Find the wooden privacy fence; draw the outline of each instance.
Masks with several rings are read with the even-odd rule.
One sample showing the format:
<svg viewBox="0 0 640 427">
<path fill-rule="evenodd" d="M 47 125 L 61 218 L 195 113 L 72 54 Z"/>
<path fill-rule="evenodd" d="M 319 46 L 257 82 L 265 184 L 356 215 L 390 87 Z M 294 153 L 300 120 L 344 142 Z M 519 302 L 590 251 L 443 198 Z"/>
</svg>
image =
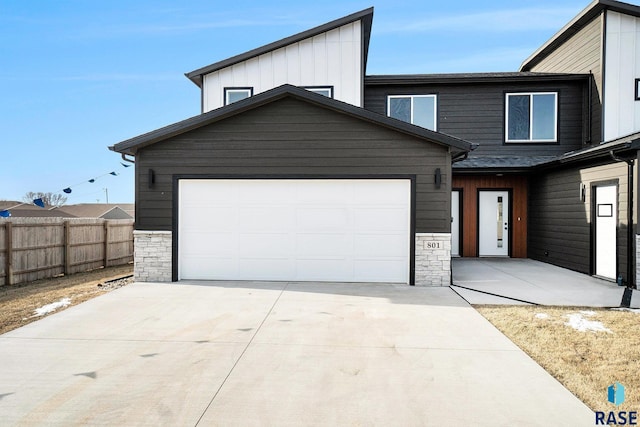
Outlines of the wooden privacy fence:
<svg viewBox="0 0 640 427">
<path fill-rule="evenodd" d="M 40 279 L 86 271 L 103 267 L 126 264 L 133 261 L 133 220 L 73 219 L 51 218 L 17 218 L 6 220 L 0 220 L 0 286 L 27 282 Z"/>
</svg>

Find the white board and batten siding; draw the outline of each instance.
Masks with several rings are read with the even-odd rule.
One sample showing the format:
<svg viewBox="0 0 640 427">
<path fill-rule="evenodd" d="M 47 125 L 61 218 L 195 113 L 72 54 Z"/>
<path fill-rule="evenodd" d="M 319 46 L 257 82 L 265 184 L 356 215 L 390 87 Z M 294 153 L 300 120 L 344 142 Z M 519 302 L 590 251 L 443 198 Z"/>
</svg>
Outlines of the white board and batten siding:
<svg viewBox="0 0 640 427">
<path fill-rule="evenodd" d="M 635 79 L 640 77 L 640 19 L 632 16 L 611 11 L 607 11 L 606 28 L 604 103 L 604 140 L 608 141 L 640 131 L 640 101 L 635 101 Z"/>
<path fill-rule="evenodd" d="M 357 106 L 362 107 L 362 33 L 360 20 L 275 50 L 205 75 L 203 79 L 203 113 L 224 106 L 224 87 L 252 87 L 254 95 L 285 84 L 300 86 L 332 86 L 335 99 Z"/>
<path fill-rule="evenodd" d="M 380 282 L 409 283 L 411 185 L 409 180 L 343 180 L 339 179 L 297 180 L 202 179 L 204 180 L 179 180 L 178 250 L 179 266 L 179 279 L 204 280 L 242 280 Z"/>
</svg>

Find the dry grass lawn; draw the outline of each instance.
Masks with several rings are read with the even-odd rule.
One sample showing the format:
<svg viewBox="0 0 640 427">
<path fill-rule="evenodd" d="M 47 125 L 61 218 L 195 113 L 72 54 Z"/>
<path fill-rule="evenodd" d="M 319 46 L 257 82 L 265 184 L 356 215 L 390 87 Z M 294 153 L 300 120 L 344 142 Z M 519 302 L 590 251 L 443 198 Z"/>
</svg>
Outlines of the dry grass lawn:
<svg viewBox="0 0 640 427">
<path fill-rule="evenodd" d="M 525 306 L 475 306 L 477 310 L 503 333 L 594 411 L 640 411 L 640 312 L 620 311 L 607 309 Z M 626 398 L 624 403 L 617 407 L 607 401 L 607 387 L 617 381 L 626 387 Z M 604 327 L 610 331 L 579 331 L 567 325 L 572 316 L 575 321 L 582 318 L 589 322 L 601 322 Z"/>
<path fill-rule="evenodd" d="M 113 286 L 105 285 L 107 281 L 131 274 L 133 269 L 132 264 L 95 270 L 88 272 L 30 282 L 25 284 L 0 287 L 0 334 L 4 333 L 40 319 L 44 316 L 35 316 L 35 310 L 49 304 L 58 302 L 65 298 L 70 298 L 70 307 L 95 297 L 113 289 Z M 57 311 L 65 309 L 61 307 Z"/>
</svg>

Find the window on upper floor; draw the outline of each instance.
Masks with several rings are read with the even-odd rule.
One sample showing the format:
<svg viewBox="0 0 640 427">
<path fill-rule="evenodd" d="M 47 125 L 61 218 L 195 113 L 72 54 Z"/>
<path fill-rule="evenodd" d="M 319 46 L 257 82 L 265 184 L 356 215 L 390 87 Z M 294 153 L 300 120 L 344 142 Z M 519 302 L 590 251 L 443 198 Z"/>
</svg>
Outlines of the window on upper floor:
<svg viewBox="0 0 640 427">
<path fill-rule="evenodd" d="M 253 87 L 224 87 L 224 98 L 225 102 L 224 105 L 228 105 L 241 100 L 253 96 Z"/>
<path fill-rule="evenodd" d="M 557 108 L 557 93 L 553 92 L 544 92 L 534 93 L 510 93 L 506 94 L 506 122 L 505 126 L 506 130 L 506 142 L 511 143 L 546 142 L 557 142 L 558 109 Z"/>
<path fill-rule="evenodd" d="M 330 98 L 333 98 L 333 87 L 331 86 L 306 86 L 303 88 L 312 92 L 317 93 Z"/>
<path fill-rule="evenodd" d="M 436 95 L 388 95 L 388 116 L 426 128 L 435 131 L 437 126 L 437 99 Z"/>
</svg>

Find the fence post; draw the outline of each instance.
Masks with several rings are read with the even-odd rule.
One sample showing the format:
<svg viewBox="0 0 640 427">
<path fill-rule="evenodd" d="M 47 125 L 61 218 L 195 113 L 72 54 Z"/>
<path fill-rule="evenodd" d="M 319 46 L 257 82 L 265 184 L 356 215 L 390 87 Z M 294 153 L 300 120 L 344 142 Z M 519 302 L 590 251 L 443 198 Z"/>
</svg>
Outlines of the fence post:
<svg viewBox="0 0 640 427">
<path fill-rule="evenodd" d="M 105 220 L 104 225 L 104 268 L 108 268 L 109 256 L 109 238 L 108 240 L 109 234 L 109 225 L 108 220 Z"/>
<path fill-rule="evenodd" d="M 12 230 L 12 222 L 7 222 L 5 226 L 5 238 L 6 248 L 5 255 L 6 259 L 5 272 L 5 285 L 13 285 L 13 263 L 12 259 L 13 255 Z"/>
<path fill-rule="evenodd" d="M 70 274 L 71 268 L 71 254 L 70 256 L 71 248 L 71 237 L 70 224 L 69 220 L 65 220 L 63 225 L 64 227 L 64 251 L 63 255 L 64 259 L 64 275 Z"/>
</svg>

